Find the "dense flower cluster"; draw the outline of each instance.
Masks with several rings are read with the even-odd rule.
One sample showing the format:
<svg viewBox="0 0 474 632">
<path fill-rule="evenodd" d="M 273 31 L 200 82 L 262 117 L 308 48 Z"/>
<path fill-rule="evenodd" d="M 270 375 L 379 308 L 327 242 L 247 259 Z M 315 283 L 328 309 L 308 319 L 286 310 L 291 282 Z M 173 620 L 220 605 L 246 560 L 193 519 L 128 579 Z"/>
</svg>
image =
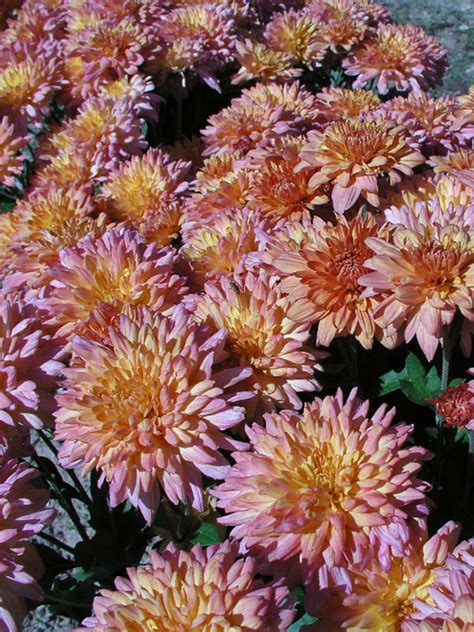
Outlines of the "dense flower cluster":
<svg viewBox="0 0 474 632">
<path fill-rule="evenodd" d="M 128 569 L 128 579 L 116 579 L 115 590 L 100 590 L 82 630 L 286 631 L 297 614 L 288 589 L 304 585 L 307 613 L 319 618 L 308 630 L 453 632 L 474 625 L 474 541 L 457 542 L 459 528 L 451 521 L 433 535 L 427 519 L 439 490 L 444 448 L 460 450 L 474 429 L 474 380 L 448 383 L 450 354 L 460 363 L 470 353 L 474 322 L 474 93 L 436 97 L 427 91 L 441 83 L 447 55 L 436 39 L 414 25 L 395 25 L 385 7 L 367 0 L 9 0 L 0 7 L 0 577 L 0 630 L 18 631 L 28 600 L 42 598 L 37 582 L 43 570 L 30 540 L 53 521 L 46 496 L 27 461 L 37 434 L 54 433 L 59 471 L 91 478 L 109 504 L 111 525 L 122 503 L 144 524 L 140 537 L 170 538 L 160 522 L 163 514 L 180 516 L 176 536 L 183 551 L 167 541 L 151 554 L 151 564 Z M 426 389 L 408 395 L 438 420 L 438 446 L 423 439 L 426 422 L 401 423 L 384 403 L 376 410 L 365 397 L 378 395 L 378 372 L 366 390 L 358 376 L 357 353 L 369 358 L 406 356 L 409 349 L 428 363 L 443 355 L 443 376 L 426 372 Z M 190 548 L 189 525 L 208 519 L 230 538 L 218 546 Z M 384 393 L 406 386 L 405 372 L 393 372 Z M 464 497 L 469 500 L 474 475 L 470 455 Z M 112 586 L 112 578 L 101 574 L 89 586 Z"/>
</svg>

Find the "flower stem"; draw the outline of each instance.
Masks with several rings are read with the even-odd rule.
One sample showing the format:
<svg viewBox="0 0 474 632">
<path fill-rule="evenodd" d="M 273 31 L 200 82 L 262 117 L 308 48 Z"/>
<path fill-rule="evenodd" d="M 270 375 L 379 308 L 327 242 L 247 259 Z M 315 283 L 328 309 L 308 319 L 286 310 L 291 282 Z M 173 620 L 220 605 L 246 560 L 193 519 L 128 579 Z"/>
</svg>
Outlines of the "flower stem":
<svg viewBox="0 0 474 632">
<path fill-rule="evenodd" d="M 445 433 L 443 425 L 444 421 L 442 415 L 436 412 L 437 438 L 437 443 L 435 459 L 435 468 L 433 484 L 433 496 L 436 501 L 439 493 L 441 478 L 442 467 L 444 460 L 443 456 L 445 441 Z M 451 346 L 450 329 L 449 325 L 444 325 L 442 332 L 442 357 L 441 380 L 441 392 L 444 392 L 448 386 L 451 355 Z"/>
</svg>

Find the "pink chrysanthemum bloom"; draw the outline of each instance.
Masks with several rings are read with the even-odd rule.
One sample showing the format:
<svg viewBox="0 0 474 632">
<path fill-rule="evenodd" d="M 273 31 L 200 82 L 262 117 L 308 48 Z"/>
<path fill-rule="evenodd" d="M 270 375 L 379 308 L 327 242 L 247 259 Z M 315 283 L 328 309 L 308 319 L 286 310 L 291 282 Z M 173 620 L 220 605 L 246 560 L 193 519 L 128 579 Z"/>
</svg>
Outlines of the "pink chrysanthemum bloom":
<svg viewBox="0 0 474 632">
<path fill-rule="evenodd" d="M 16 224 L 14 220 L 14 214 L 10 212 L 0 214 L 0 278 L 2 278 L 7 271 L 11 256 L 9 249 L 10 244 L 11 246 L 12 239 L 16 231 Z"/>
<path fill-rule="evenodd" d="M 26 464 L 13 459 L 0 459 L 0 628 L 6 632 L 17 632 L 20 628 L 21 622 L 27 611 L 25 599 L 41 600 L 42 592 L 37 582 L 43 572 L 43 566 L 32 542 L 32 537 L 51 524 L 54 517 L 54 510 L 47 508 L 48 493 L 31 483 L 37 476 L 37 472 Z"/>
<path fill-rule="evenodd" d="M 392 86 L 400 92 L 409 91 L 420 92 L 436 86 L 440 83 L 447 66 L 447 57 L 445 49 L 441 46 L 436 38 L 427 34 L 423 29 L 411 24 L 402 25 L 390 24 L 381 24 L 373 35 L 360 45 L 352 50 L 352 55 L 343 60 L 342 64 L 346 74 L 357 77 L 352 87 L 357 88 L 363 87 L 375 80 L 377 89 L 380 94 L 386 94 Z"/>
<path fill-rule="evenodd" d="M 373 313 L 383 297 L 363 298 L 364 287 L 359 282 L 359 278 L 370 270 L 363 264 L 372 252 L 365 243 L 368 238 L 379 236 L 381 231 L 372 215 L 363 216 L 359 214 L 349 221 L 342 217 L 334 225 L 330 223 L 320 226 L 313 240 L 306 238 L 297 250 L 288 248 L 272 262 L 274 267 L 285 275 L 282 286 L 293 302 L 287 315 L 298 322 L 318 323 L 317 344 L 328 346 L 336 336 L 354 335 L 365 349 L 371 348 L 376 337 L 389 347 L 397 341 L 387 337 L 376 324 Z"/>
<path fill-rule="evenodd" d="M 408 205 L 403 205 L 399 207 L 393 206 L 384 210 L 384 216 L 387 222 L 393 226 L 401 225 L 416 232 L 422 232 L 425 227 L 434 224 L 444 227 L 455 224 L 468 230 L 474 230 L 474 201 L 467 204 L 452 202 L 446 205 L 442 200 L 435 197 L 426 201 L 413 202 Z"/>
<path fill-rule="evenodd" d="M 473 191 L 472 195 L 474 196 L 474 149 L 462 149 L 456 152 L 449 153 L 445 156 L 431 156 L 428 164 L 433 167 L 434 173 L 448 173 L 457 179 L 467 187 Z"/>
<path fill-rule="evenodd" d="M 111 173 L 101 191 L 99 199 L 103 202 L 103 208 L 112 220 L 130 222 L 147 240 L 156 242 L 160 246 L 169 245 L 170 241 L 178 235 L 182 214 L 181 209 L 183 197 L 189 186 L 186 177 L 191 164 L 180 161 L 174 162 L 159 149 L 149 149 L 143 156 L 133 157 L 130 161 L 122 163 Z"/>
<path fill-rule="evenodd" d="M 204 295 L 197 299 L 193 317 L 206 322 L 216 330 L 223 328 L 228 332 L 227 347 L 231 355 L 229 361 L 234 365 L 252 368 L 252 373 L 247 381 L 248 389 L 254 393 L 253 409 L 262 412 L 275 410 L 276 406 L 298 409 L 302 406 L 298 393 L 314 391 L 320 387 L 314 376 L 314 370 L 323 370 L 316 360 L 326 355 L 309 350 L 305 344 L 309 337 L 309 325 L 296 323 L 287 316 L 290 305 L 288 298 L 280 291 L 278 278 L 262 274 L 258 275 L 249 273 L 244 276 L 231 278 L 222 277 L 219 282 L 205 284 Z"/>
<path fill-rule="evenodd" d="M 310 185 L 311 173 L 306 170 L 297 171 L 296 168 L 300 161 L 300 153 L 305 144 L 305 137 L 282 136 L 274 141 L 272 145 L 259 150 L 249 152 L 244 163 L 253 169 L 251 185 L 248 196 L 248 205 L 259 210 L 261 214 L 275 225 L 287 221 L 297 221 L 310 217 L 310 210 L 316 204 L 326 201 L 327 197 L 320 187 Z"/>
<path fill-rule="evenodd" d="M 222 544 L 210 546 L 206 548 L 196 545 L 186 552 L 178 549 L 171 543 L 160 555 L 152 551 L 151 566 L 128 570 L 128 579 L 119 578 L 115 582 L 116 591 L 102 591 L 93 604 L 93 616 L 84 621 L 82 631 L 109 632 L 137 629 L 198 630 L 202 632 L 228 632 L 232 630 L 246 632 L 285 632 L 294 618 L 291 601 L 284 603 L 289 590 L 280 583 L 264 584 L 263 580 L 255 578 L 256 572 L 254 560 L 248 559 L 238 559 L 235 545 L 227 541 Z"/>
<path fill-rule="evenodd" d="M 160 23 L 160 36 L 164 38 L 163 50 L 157 57 L 156 61 L 150 67 L 162 83 L 166 82 L 167 76 L 171 74 L 175 74 L 182 90 L 187 84 L 188 78 L 192 80 L 193 76 L 197 76 L 212 88 L 220 92 L 220 87 L 215 73 L 224 69 L 229 62 L 233 61 L 235 51 L 236 35 L 236 26 L 234 18 L 231 13 L 217 10 L 215 5 L 209 4 L 194 6 L 189 6 L 187 2 L 184 7 L 179 7 L 168 13 L 164 20 Z"/>
<path fill-rule="evenodd" d="M 303 69 L 294 67 L 294 59 L 289 53 L 274 49 L 264 42 L 253 41 L 248 39 L 243 42 L 236 41 L 236 59 L 240 67 L 239 71 L 232 77 L 232 83 L 238 85 L 256 79 L 263 84 L 271 82 L 286 82 L 301 76 Z"/>
<path fill-rule="evenodd" d="M 367 560 L 372 554 L 385 563 L 389 561 L 391 549 L 401 556 L 405 552 L 411 528 L 428 513 L 427 484 L 417 479 L 416 474 L 429 454 L 421 447 L 403 447 L 414 427 L 403 424 L 391 425 L 395 411 L 386 412 L 386 406 L 381 406 L 372 417 L 368 417 L 369 402 L 361 402 L 354 389 L 345 402 L 341 391 L 307 405 L 301 415 L 287 411 L 267 415 L 265 427 L 254 425 L 247 430 L 251 443 L 251 452 L 233 455 L 236 462 L 222 484 L 212 491 L 227 514 L 220 522 L 234 527 L 230 535 L 241 540 L 241 549 L 257 559 L 261 571 L 287 577 L 290 582 L 310 582 L 324 565 L 343 566 L 352 561 Z"/>
<path fill-rule="evenodd" d="M 16 12 L 15 19 L 9 20 L 8 27 L 2 34 L 0 42 L 0 48 L 17 50 L 26 47 L 30 52 L 34 54 L 36 48 L 44 44 L 48 39 L 53 40 L 61 40 L 65 35 L 64 29 L 65 23 L 65 12 L 64 7 L 59 6 L 59 2 L 56 6 L 48 6 L 44 3 L 40 2 L 32 2 L 28 3 L 23 3 L 21 10 Z"/>
<path fill-rule="evenodd" d="M 471 594 L 463 594 L 458 597 L 454 608 L 450 614 L 446 617 L 429 616 L 422 621 L 412 622 L 406 623 L 403 627 L 403 632 L 471 632 L 474 628 L 474 599 Z"/>
<path fill-rule="evenodd" d="M 55 408 L 53 393 L 57 387 L 58 375 L 64 366 L 56 358 L 60 356 L 61 346 L 53 341 L 44 324 L 44 317 L 30 305 L 18 300 L 2 299 L 0 303 L 0 426 L 19 426 L 27 428 L 39 428 L 51 421 L 51 414 Z"/>
<path fill-rule="evenodd" d="M 448 426 L 456 426 L 460 428 L 466 428 L 469 430 L 474 430 L 474 380 L 469 382 L 460 384 L 461 385 L 448 387 L 442 394 L 433 399 L 429 400 L 434 406 L 436 410 L 443 418 L 444 423 Z"/>
<path fill-rule="evenodd" d="M 321 131 L 313 131 L 308 134 L 308 143 L 302 147 L 300 169 L 311 169 L 314 173 L 309 181 L 309 185 L 316 186 L 329 182 L 333 184 L 331 197 L 335 212 L 342 213 L 353 206 L 362 195 L 374 207 L 379 206 L 378 183 L 380 177 L 388 177 L 391 184 L 401 181 L 401 175 L 412 175 L 414 168 L 426 161 L 421 153 L 409 145 L 405 128 L 394 124 L 381 118 L 371 120 L 353 119 L 334 122 Z"/>
<path fill-rule="evenodd" d="M 437 573 L 445 567 L 448 554 L 455 546 L 460 530 L 454 522 L 448 522 L 433 537 L 426 541 L 412 540 L 409 549 L 404 557 L 392 557 L 388 567 L 384 565 L 374 556 L 368 565 L 364 563 L 352 565 L 341 574 L 337 569 L 327 568 L 326 576 L 330 578 L 329 601 L 321 601 L 318 586 L 314 584 L 308 594 L 307 605 L 311 613 L 320 616 L 320 621 L 311 628 L 315 632 L 335 632 L 343 629 L 352 632 L 367 630 L 394 632 L 421 631 L 421 622 L 429 612 L 437 612 L 437 604 L 431 593 L 431 589 L 437 581 Z"/>
<path fill-rule="evenodd" d="M 458 310 L 469 321 L 474 321 L 474 261 L 472 256 L 474 245 L 474 230 L 462 225 L 434 223 L 430 217 L 426 221 L 421 212 L 414 226 L 399 224 L 394 227 L 390 239 L 370 238 L 365 242 L 375 254 L 365 262 L 365 266 L 374 271 L 361 277 L 358 282 L 368 287 L 367 296 L 388 292 L 389 296 L 381 302 L 375 313 L 375 317 L 383 327 L 399 332 L 404 326 L 404 336 L 407 343 L 415 336 L 427 359 L 432 361 L 442 335 L 442 327 L 451 323 Z M 405 217 L 400 214 L 400 223 Z"/>
<path fill-rule="evenodd" d="M 104 303 L 114 306 L 118 312 L 126 305 L 146 306 L 153 310 L 168 314 L 187 292 L 186 279 L 175 272 L 177 257 L 176 252 L 170 248 L 159 249 L 155 244 L 147 244 L 135 231 L 128 229 L 111 229 L 96 239 L 87 236 L 74 247 L 64 249 L 59 253 L 60 263 L 51 270 L 47 296 L 42 303 L 51 314 L 51 323 L 60 328 L 61 333 L 70 333 L 77 324 L 87 320 L 92 310 Z"/>
<path fill-rule="evenodd" d="M 313 68 L 320 65 L 326 53 L 326 46 L 320 37 L 320 27 L 311 15 L 303 11 L 290 10 L 275 14 L 266 26 L 264 32 L 264 38 L 267 44 L 274 50 L 289 55 L 295 63 L 301 63 L 308 67 Z"/>
<path fill-rule="evenodd" d="M 342 121 L 353 117 L 357 117 L 365 113 L 373 112 L 378 109 L 381 103 L 379 97 L 370 91 L 359 89 L 352 90 L 352 89 L 333 87 L 329 87 L 316 94 L 318 108 L 326 121 L 330 122 L 337 121 Z"/>
<path fill-rule="evenodd" d="M 458 147 L 460 139 L 454 121 L 454 115 L 457 105 L 457 100 L 453 97 L 445 96 L 433 99 L 428 93 L 410 93 L 407 97 L 398 97 L 384 103 L 379 111 L 385 117 L 393 120 L 398 124 L 406 127 L 415 147 L 422 146 L 427 154 L 442 151 L 452 151 Z"/>
<path fill-rule="evenodd" d="M 82 467 L 84 475 L 94 469 L 101 471 L 100 482 L 109 482 L 111 506 L 115 506 L 129 499 L 132 505 L 139 508 L 148 523 L 152 522 L 159 503 L 160 485 L 169 499 L 176 504 L 188 498 L 199 512 L 204 510 L 202 474 L 215 478 L 224 478 L 230 466 L 219 450 L 242 449 L 246 445 L 231 439 L 223 432 L 243 420 L 243 409 L 230 406 L 225 395 L 226 388 L 239 382 L 246 374 L 242 368 L 219 370 L 216 365 L 226 357 L 223 351 L 226 333 L 223 329 L 212 336 L 207 327 L 194 324 L 182 305 L 168 318 L 143 308 L 136 310 L 134 320 L 122 314 L 116 327 L 109 330 L 109 341 L 105 344 L 75 336 L 72 343 L 75 362 L 66 371 L 65 391 L 56 396 L 60 407 L 56 422 L 56 439 L 64 441 L 59 454 L 61 465 L 70 468 Z"/>
<path fill-rule="evenodd" d="M 262 250 L 266 234 L 270 229 L 268 222 L 263 219 L 260 213 L 245 208 L 219 213 L 208 225 L 201 225 L 194 223 L 183 226 L 183 245 L 180 251 L 190 263 L 192 279 L 199 286 L 203 286 L 205 282 L 214 280 L 222 275 L 228 276 L 245 271 L 247 257 L 252 253 Z"/>
<path fill-rule="evenodd" d="M 360 3 L 353 0 L 314 0 L 308 4 L 308 10 L 315 20 L 320 26 L 320 37 L 322 41 L 326 46 L 331 48 L 335 53 L 339 53 L 341 48 L 345 51 L 349 51 L 353 46 L 361 42 L 366 35 L 370 19 L 369 16 Z"/>
<path fill-rule="evenodd" d="M 209 118 L 209 124 L 202 132 L 204 141 L 208 147 L 205 154 L 236 152 L 234 151 L 246 152 L 252 149 L 267 146 L 278 137 L 288 133 L 300 134 L 318 125 L 320 115 L 315 102 L 315 97 L 296 82 L 289 84 L 279 85 L 275 83 L 265 85 L 261 84 L 242 91 L 242 96 L 232 101 L 230 106 Z"/>
<path fill-rule="evenodd" d="M 7 116 L 0 120 L 0 185 L 15 186 L 15 176 L 19 176 L 22 174 L 24 157 L 20 153 L 21 149 L 27 144 L 27 138 L 18 136 L 14 131 L 14 127 L 10 122 Z"/>
<path fill-rule="evenodd" d="M 33 60 L 29 55 L 23 59 L 17 59 L 12 55 L 8 62 L 3 62 L 0 71 L 0 117 L 7 116 L 14 125 L 17 133 L 25 136 L 28 132 L 27 125 L 30 124 L 40 128 L 44 117 L 49 111 L 49 106 L 54 94 L 61 86 L 57 64 L 54 60 L 47 60 L 41 55 Z"/>
</svg>

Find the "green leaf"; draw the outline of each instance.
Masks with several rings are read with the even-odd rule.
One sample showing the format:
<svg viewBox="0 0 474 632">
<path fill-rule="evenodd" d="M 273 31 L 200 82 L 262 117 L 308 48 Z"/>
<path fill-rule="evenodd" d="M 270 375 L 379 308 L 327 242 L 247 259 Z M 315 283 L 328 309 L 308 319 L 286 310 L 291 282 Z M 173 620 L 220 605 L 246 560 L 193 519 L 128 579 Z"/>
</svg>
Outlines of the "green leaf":
<svg viewBox="0 0 474 632">
<path fill-rule="evenodd" d="M 380 395 L 385 395 L 392 392 L 400 389 L 400 379 L 401 373 L 391 370 L 387 373 L 381 376 L 381 386 Z"/>
<path fill-rule="evenodd" d="M 458 429 L 458 430 L 455 436 L 455 442 L 469 443 L 469 433 L 467 429 L 465 428 L 461 428 L 463 429 Z"/>
<path fill-rule="evenodd" d="M 195 536 L 192 541 L 193 544 L 199 544 L 203 546 L 207 546 L 220 543 L 221 539 L 217 528 L 215 525 L 208 523 L 202 523 L 197 531 Z"/>
<path fill-rule="evenodd" d="M 316 622 L 317 618 L 313 617 L 309 614 L 305 613 L 300 619 L 295 622 L 288 628 L 288 632 L 297 632 L 301 630 L 301 629 L 304 625 L 308 625 Z"/>
<path fill-rule="evenodd" d="M 409 353 L 406 359 L 405 367 L 400 372 L 390 371 L 381 377 L 381 386 L 380 395 L 385 395 L 396 390 L 400 389 L 408 399 L 419 405 L 427 406 L 431 405 L 425 400 L 438 396 L 441 391 L 441 380 L 435 367 L 432 367 L 427 374 L 422 362 L 415 354 Z"/>
<path fill-rule="evenodd" d="M 449 384 L 450 387 L 456 387 L 465 382 L 466 381 L 462 378 L 454 378 Z"/>
</svg>

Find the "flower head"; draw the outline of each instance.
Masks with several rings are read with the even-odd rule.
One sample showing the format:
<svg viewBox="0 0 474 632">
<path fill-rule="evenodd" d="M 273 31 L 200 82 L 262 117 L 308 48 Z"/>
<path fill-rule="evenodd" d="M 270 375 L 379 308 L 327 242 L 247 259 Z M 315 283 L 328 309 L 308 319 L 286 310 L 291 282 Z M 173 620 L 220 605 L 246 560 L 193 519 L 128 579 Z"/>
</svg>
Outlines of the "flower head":
<svg viewBox="0 0 474 632">
<path fill-rule="evenodd" d="M 59 455 L 63 467 L 82 467 L 85 474 L 96 468 L 110 485 L 110 501 L 113 507 L 127 499 L 141 511 L 147 521 L 151 522 L 158 506 L 161 486 L 169 499 L 176 504 L 188 497 L 196 509 L 203 511 L 202 473 L 215 479 L 224 477 L 229 466 L 219 450 L 241 449 L 245 445 L 228 438 L 223 431 L 239 423 L 244 416 L 240 409 L 230 406 L 226 400 L 225 390 L 229 384 L 238 382 L 244 374 L 241 369 L 221 371 L 215 366 L 224 359 L 223 346 L 226 335 L 222 330 L 212 336 L 206 327 L 195 324 L 181 305 L 169 318 L 142 308 L 134 310 L 134 318 L 123 314 L 109 330 L 109 339 L 102 343 L 75 336 L 72 343 L 75 362 L 66 371 L 65 391 L 57 396 L 60 407 L 56 422 L 56 438 L 64 442 Z"/>
<path fill-rule="evenodd" d="M 154 241 L 160 246 L 169 245 L 171 239 L 177 236 L 181 219 L 180 208 L 184 194 L 189 186 L 185 179 L 191 164 L 180 161 L 174 162 L 159 149 L 149 149 L 144 155 L 132 157 L 130 161 L 122 163 L 110 174 L 101 192 L 100 198 L 103 203 L 103 207 L 112 220 L 129 222 L 150 241 Z"/>
<path fill-rule="evenodd" d="M 14 127 L 6 116 L 0 120 L 0 185 L 15 186 L 15 181 L 14 176 L 21 176 L 23 169 L 23 163 L 24 157 L 20 154 L 20 150 L 27 144 L 27 139 L 19 136 L 15 134 Z"/>
<path fill-rule="evenodd" d="M 264 84 L 270 82 L 284 82 L 299 77 L 303 72 L 301 68 L 294 68 L 294 59 L 289 53 L 274 49 L 264 42 L 253 41 L 248 39 L 243 42 L 238 41 L 236 44 L 236 58 L 241 68 L 232 79 L 232 84 L 240 84 L 256 79 Z"/>
<path fill-rule="evenodd" d="M 320 36 L 321 40 L 326 46 L 331 48 L 335 53 L 339 53 L 340 49 L 348 51 L 355 45 L 363 40 L 367 32 L 370 19 L 368 14 L 360 3 L 353 0 L 314 0 L 308 5 L 308 10 L 315 20 L 320 26 Z"/>
<path fill-rule="evenodd" d="M 37 473 L 26 463 L 11 459 L 0 459 L 0 626 L 7 632 L 14 632 L 18 630 L 27 609 L 25 599 L 41 600 L 42 592 L 37 582 L 43 572 L 42 563 L 31 541 L 33 536 L 39 533 L 53 522 L 54 510 L 47 508 L 48 493 L 31 483 L 37 477 Z"/>
<path fill-rule="evenodd" d="M 236 462 L 224 482 L 212 492 L 227 515 L 221 519 L 222 524 L 233 525 L 232 536 L 241 540 L 241 549 L 257 559 L 261 570 L 288 577 L 292 581 L 310 581 L 324 565 L 344 566 L 352 560 L 365 560 L 372 555 L 387 563 L 392 548 L 401 556 L 407 546 L 411 523 L 426 515 L 428 502 L 425 496 L 427 485 L 415 477 L 428 455 L 425 449 L 414 447 L 403 447 L 413 428 L 404 424 L 391 425 L 395 411 L 387 412 L 384 405 L 369 419 L 368 414 L 369 403 L 360 401 L 353 390 L 346 402 L 340 390 L 337 395 L 313 400 L 300 415 L 288 411 L 267 415 L 265 427 L 254 425 L 247 430 L 251 443 L 251 451 L 233 455 Z"/>
<path fill-rule="evenodd" d="M 155 244 L 146 244 L 135 231 L 127 229 L 111 229 L 99 238 L 86 237 L 74 247 L 64 249 L 59 253 L 60 263 L 51 270 L 51 281 L 47 297 L 42 303 L 51 314 L 52 322 L 64 332 L 71 332 L 78 323 L 87 320 L 92 310 L 104 303 L 112 305 L 119 313 L 124 305 L 146 306 L 162 313 L 169 313 L 187 291 L 184 278 L 175 273 L 176 253 L 170 248 L 159 249 Z"/>
<path fill-rule="evenodd" d="M 267 43 L 273 50 L 285 53 L 291 57 L 294 63 L 302 63 L 308 67 L 312 68 L 320 64 L 326 52 L 326 47 L 319 32 L 319 26 L 316 20 L 306 12 L 291 10 L 276 13 L 265 27 L 264 38 Z"/>
<path fill-rule="evenodd" d="M 329 87 L 316 94 L 317 100 L 317 106 L 326 121 L 330 122 L 337 121 L 342 121 L 353 117 L 357 117 L 364 113 L 372 112 L 378 109 L 381 103 L 379 97 L 372 92 L 362 89 L 353 89 L 333 87 Z"/>
<path fill-rule="evenodd" d="M 449 386 L 441 395 L 429 401 L 434 405 L 436 410 L 442 417 L 446 426 L 456 426 L 460 428 L 466 428 L 474 431 L 474 380 L 469 381 L 471 382 L 463 383 L 457 386 Z"/>
<path fill-rule="evenodd" d="M 313 376 L 315 369 L 322 370 L 315 360 L 322 355 L 311 351 L 305 344 L 309 337 L 309 325 L 297 324 L 287 316 L 290 305 L 287 297 L 280 290 L 277 278 L 249 273 L 241 277 L 221 278 L 219 282 L 206 284 L 204 295 L 197 300 L 195 317 L 208 323 L 216 330 L 224 328 L 228 331 L 227 348 L 231 356 L 229 360 L 233 365 L 251 367 L 252 374 L 247 381 L 250 390 L 254 393 L 259 412 L 273 410 L 277 406 L 297 409 L 302 405 L 298 393 L 317 389 L 319 385 Z"/>
<path fill-rule="evenodd" d="M 441 82 L 442 77 L 447 65 L 447 58 L 445 50 L 434 37 L 427 34 L 420 28 L 414 25 L 381 24 L 371 37 L 352 50 L 352 56 L 346 58 L 342 63 L 346 74 L 357 77 L 353 85 L 354 89 L 363 87 L 373 80 L 377 80 L 376 86 L 379 93 L 386 94 L 393 85 L 399 92 L 412 91 L 418 92 L 434 87 Z"/>
<path fill-rule="evenodd" d="M 256 579 L 255 563 L 250 559 L 237 559 L 236 546 L 227 541 L 222 544 L 210 546 L 206 548 L 196 545 L 186 552 L 178 549 L 171 543 L 161 554 L 152 553 L 151 566 L 128 570 L 128 579 L 116 579 L 116 591 L 102 591 L 94 601 L 93 610 L 94 616 L 84 621 L 83 631 L 92 629 L 97 632 L 113 632 L 138 626 L 141 630 L 164 629 L 197 629 L 203 632 L 223 632 L 230 630 L 269 632 L 276 630 L 285 632 L 293 619 L 294 613 L 290 603 L 282 604 L 289 590 L 277 583 L 264 584 L 262 580 Z"/>
<path fill-rule="evenodd" d="M 314 174 L 308 183 L 314 186 L 329 182 L 333 183 L 332 194 L 332 202 L 337 213 L 342 213 L 353 206 L 361 195 L 373 206 L 379 206 L 378 179 L 382 176 L 388 176 L 391 184 L 400 181 L 402 175 L 411 175 L 415 167 L 423 163 L 425 159 L 420 152 L 409 145 L 405 129 L 381 118 L 371 120 L 353 119 L 331 123 L 322 131 L 313 131 L 308 134 L 308 143 L 302 147 L 300 168 L 313 169 Z"/>
<path fill-rule="evenodd" d="M 456 152 L 449 153 L 445 156 L 431 156 L 428 162 L 433 168 L 435 173 L 449 173 L 472 191 L 474 197 L 474 149 L 462 149 Z"/>
</svg>

